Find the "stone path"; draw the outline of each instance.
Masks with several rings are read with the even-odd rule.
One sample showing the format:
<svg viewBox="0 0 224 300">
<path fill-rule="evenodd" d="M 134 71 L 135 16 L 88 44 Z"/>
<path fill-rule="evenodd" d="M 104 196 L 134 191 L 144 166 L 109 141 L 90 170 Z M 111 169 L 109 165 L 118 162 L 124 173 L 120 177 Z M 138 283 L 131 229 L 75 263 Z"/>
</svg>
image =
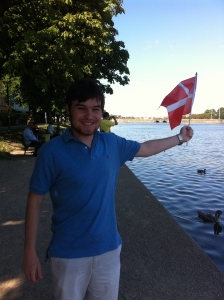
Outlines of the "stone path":
<svg viewBox="0 0 224 300">
<path fill-rule="evenodd" d="M 121 257 L 121 265 L 122 263 L 119 300 L 137 299 L 142 300 L 186 300 L 211 300 L 224 299 L 224 275 L 186 233 L 127 167 L 123 166 L 120 173 L 116 195 L 116 203 L 118 227 L 123 239 L 123 247 Z M 22 257 L 23 253 L 24 219 L 29 180 L 35 161 L 35 157 L 28 155 L 24 156 L 22 152 L 16 151 L 11 159 L 0 160 L 0 222 L 1 226 L 0 243 L 0 300 L 53 300 L 51 276 L 48 263 L 44 262 L 45 251 L 51 236 L 50 225 L 52 211 L 49 195 L 45 196 L 41 213 L 37 248 L 42 264 L 44 278 L 37 284 L 28 283 L 21 270 Z"/>
</svg>

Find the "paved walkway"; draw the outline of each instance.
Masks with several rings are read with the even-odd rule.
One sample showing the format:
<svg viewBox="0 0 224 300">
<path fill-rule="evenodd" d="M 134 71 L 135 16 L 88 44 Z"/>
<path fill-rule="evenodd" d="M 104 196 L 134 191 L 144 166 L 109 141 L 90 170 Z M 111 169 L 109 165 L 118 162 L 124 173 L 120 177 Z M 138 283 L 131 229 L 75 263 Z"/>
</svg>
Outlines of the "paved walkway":
<svg viewBox="0 0 224 300">
<path fill-rule="evenodd" d="M 125 165 L 121 170 L 118 182 L 116 200 L 118 227 L 123 239 L 123 247 L 121 257 L 122 268 L 121 273 L 119 300 L 137 299 L 142 300 L 197 300 L 211 300 L 224 299 L 224 275 L 194 242 Z M 44 263 L 44 254 L 51 235 L 50 231 L 51 207 L 49 196 L 47 195 L 43 204 L 39 229 L 38 244 L 38 252 L 42 262 L 44 278 L 37 284 L 28 283 L 21 271 L 24 228 L 24 217 L 29 179 L 35 161 L 34 157 L 17 152 L 10 160 L 0 160 L 0 214 L 1 218 L 0 251 L 0 300 L 52 300 L 52 286 L 48 263 Z"/>
</svg>

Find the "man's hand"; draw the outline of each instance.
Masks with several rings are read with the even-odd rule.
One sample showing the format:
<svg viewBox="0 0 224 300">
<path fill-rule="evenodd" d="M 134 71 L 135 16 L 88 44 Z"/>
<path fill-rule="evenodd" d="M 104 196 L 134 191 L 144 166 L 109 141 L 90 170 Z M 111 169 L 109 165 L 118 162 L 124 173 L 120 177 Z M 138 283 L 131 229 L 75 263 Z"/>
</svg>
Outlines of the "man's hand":
<svg viewBox="0 0 224 300">
<path fill-rule="evenodd" d="M 116 116 L 111 116 L 110 115 L 109 120 L 112 120 L 113 119 L 115 123 L 116 126 L 118 123 L 115 117 Z"/>
<path fill-rule="evenodd" d="M 41 265 L 36 253 L 30 254 L 31 253 L 26 254 L 24 251 L 24 257 L 22 265 L 22 269 L 24 273 L 28 280 L 34 283 L 36 283 L 41 279 L 43 278 L 41 270 Z"/>
<path fill-rule="evenodd" d="M 183 142 L 188 142 L 193 136 L 193 129 L 189 126 L 183 126 L 180 131 L 180 133 L 183 139 Z"/>
</svg>

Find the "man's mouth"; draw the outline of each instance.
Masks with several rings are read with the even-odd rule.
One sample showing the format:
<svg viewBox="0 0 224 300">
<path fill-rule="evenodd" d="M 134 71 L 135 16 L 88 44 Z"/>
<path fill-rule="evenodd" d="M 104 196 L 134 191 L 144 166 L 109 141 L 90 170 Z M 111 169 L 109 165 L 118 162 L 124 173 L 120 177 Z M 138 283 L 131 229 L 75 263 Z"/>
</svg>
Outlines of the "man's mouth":
<svg viewBox="0 0 224 300">
<path fill-rule="evenodd" d="M 83 122 L 81 123 L 87 126 L 90 126 L 94 124 L 94 122 Z"/>
</svg>

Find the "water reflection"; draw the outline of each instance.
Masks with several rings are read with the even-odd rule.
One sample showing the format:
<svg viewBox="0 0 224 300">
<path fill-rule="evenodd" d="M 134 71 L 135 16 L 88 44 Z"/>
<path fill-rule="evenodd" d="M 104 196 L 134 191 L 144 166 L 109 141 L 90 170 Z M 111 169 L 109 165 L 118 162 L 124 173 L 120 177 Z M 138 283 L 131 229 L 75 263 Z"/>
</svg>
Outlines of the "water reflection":
<svg viewBox="0 0 224 300">
<path fill-rule="evenodd" d="M 220 223 L 215 223 L 214 226 L 214 234 L 219 235 L 221 233 L 222 229 L 222 227 L 218 224 Z"/>
</svg>

